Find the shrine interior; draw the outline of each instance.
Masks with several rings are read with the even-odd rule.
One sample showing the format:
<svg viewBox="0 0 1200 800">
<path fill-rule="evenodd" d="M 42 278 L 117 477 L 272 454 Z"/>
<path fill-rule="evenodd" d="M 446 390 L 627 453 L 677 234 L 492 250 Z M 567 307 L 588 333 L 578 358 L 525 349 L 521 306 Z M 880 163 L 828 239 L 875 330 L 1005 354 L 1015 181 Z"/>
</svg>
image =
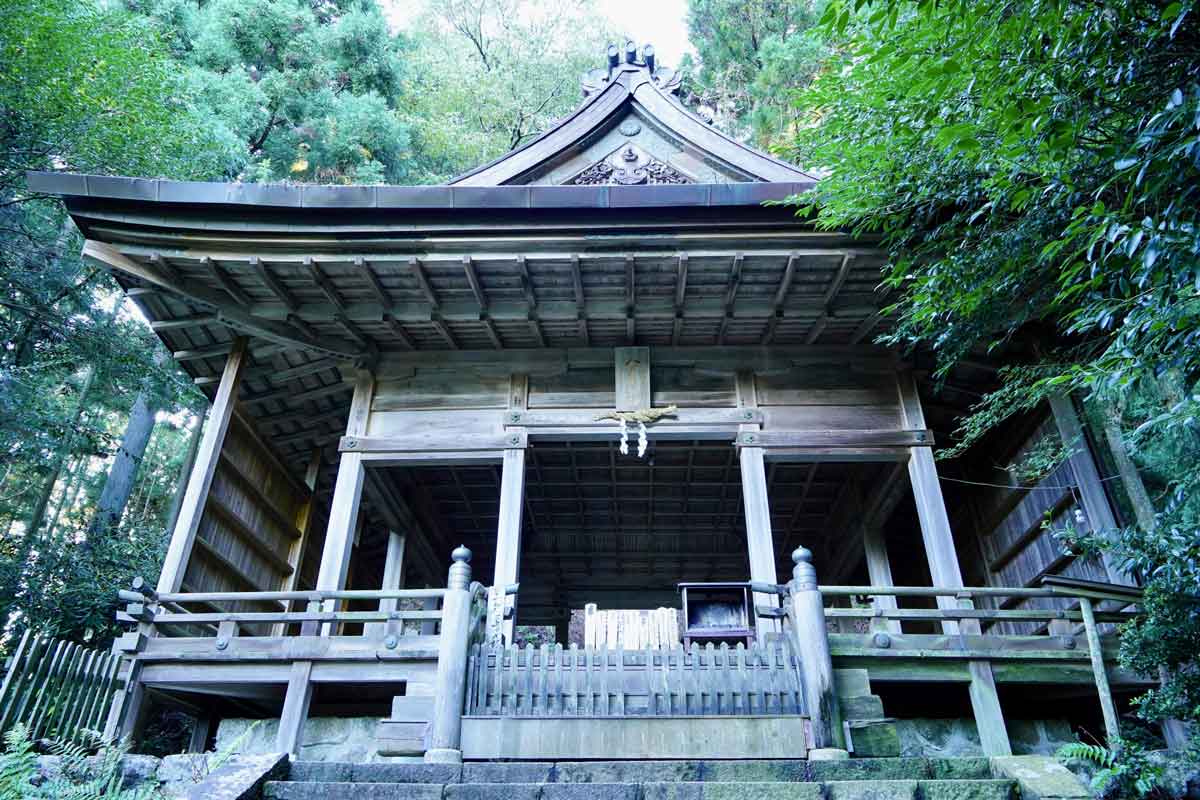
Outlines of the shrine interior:
<svg viewBox="0 0 1200 800">
<path fill-rule="evenodd" d="M 517 625 L 555 626 L 559 643 L 566 645 L 570 612 L 593 602 L 601 609 L 678 608 L 680 582 L 746 581 L 750 574 L 738 449 L 727 439 L 674 440 L 651 437 L 644 457 L 637 457 L 637 434 L 630 435 L 628 455 L 620 453 L 617 433 L 593 441 L 532 441 L 526 458 Z M 885 513 L 885 532 L 899 552 L 923 552 L 906 471 L 898 463 L 776 460 L 766 464 L 772 534 L 779 582 L 790 579 L 792 550 L 802 545 L 814 551 L 818 569 L 843 583 L 868 583 L 858 519 L 867 501 L 877 505 L 875 487 L 891 486 L 895 495 Z M 401 497 L 414 516 L 415 535 L 429 543 L 441 561 L 455 545 L 464 544 L 473 551 L 474 578 L 488 585 L 493 581 L 502 464 L 477 463 L 379 468 L 377 476 Z M 379 587 L 385 565 L 388 533 L 384 520 L 367 520 L 351 563 L 351 585 L 364 588 Z M 930 579 L 923 558 L 896 558 L 897 576 L 919 583 Z M 418 586 L 425 580 L 416 563 L 406 564 L 406 586 Z"/>
</svg>

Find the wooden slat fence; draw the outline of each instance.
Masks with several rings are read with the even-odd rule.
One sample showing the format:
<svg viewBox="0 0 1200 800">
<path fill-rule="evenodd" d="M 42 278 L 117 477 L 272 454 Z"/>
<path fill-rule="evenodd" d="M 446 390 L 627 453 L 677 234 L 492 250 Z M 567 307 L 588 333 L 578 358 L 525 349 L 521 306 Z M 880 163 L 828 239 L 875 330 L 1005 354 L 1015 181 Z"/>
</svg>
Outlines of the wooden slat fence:
<svg viewBox="0 0 1200 800">
<path fill-rule="evenodd" d="M 639 650 L 551 647 L 474 645 L 468 666 L 466 714 L 480 716 L 655 716 L 804 714 L 798 663 L 786 639 L 751 645 L 723 646 Z"/>
<path fill-rule="evenodd" d="M 7 664 L 0 692 L 0 735 L 22 722 L 29 730 L 32 738 L 41 737 L 92 744 L 95 738 L 84 732 L 103 730 L 115 692 L 124 686 L 120 675 L 120 658 L 111 654 L 26 631 Z"/>
</svg>

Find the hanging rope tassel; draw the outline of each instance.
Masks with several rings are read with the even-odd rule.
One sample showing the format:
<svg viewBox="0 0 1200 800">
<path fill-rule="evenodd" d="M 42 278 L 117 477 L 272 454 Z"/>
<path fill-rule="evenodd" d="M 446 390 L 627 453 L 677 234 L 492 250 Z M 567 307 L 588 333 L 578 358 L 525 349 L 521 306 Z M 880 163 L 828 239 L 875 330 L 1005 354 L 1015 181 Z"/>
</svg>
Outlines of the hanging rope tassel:
<svg viewBox="0 0 1200 800">
<path fill-rule="evenodd" d="M 645 454 L 648 444 L 647 428 L 644 422 L 639 422 L 638 457 L 642 458 Z"/>
<path fill-rule="evenodd" d="M 619 420 L 620 426 L 620 439 L 619 452 L 623 455 L 628 455 L 629 451 L 628 440 L 628 432 L 626 420 L 622 418 Z"/>
</svg>

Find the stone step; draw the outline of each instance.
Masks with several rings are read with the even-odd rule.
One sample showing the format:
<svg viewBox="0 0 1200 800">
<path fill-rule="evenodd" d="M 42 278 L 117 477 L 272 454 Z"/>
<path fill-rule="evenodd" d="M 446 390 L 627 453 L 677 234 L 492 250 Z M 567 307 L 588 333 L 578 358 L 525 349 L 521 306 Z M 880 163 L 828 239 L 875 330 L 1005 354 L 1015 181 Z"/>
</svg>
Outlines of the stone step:
<svg viewBox="0 0 1200 800">
<path fill-rule="evenodd" d="M 987 758 L 880 758 L 830 761 L 779 760 L 775 761 L 610 761 L 588 762 L 469 762 L 461 766 L 412 763 L 388 763 L 294 762 L 291 768 L 290 780 L 367 783 L 458 783 L 535 784 L 687 782 L 819 782 L 865 780 L 907 780 L 988 779 L 994 777 Z"/>
<path fill-rule="evenodd" d="M 732 800 L 743 798 L 758 800 L 1016 800 L 1014 781 L 990 779 L 951 779 L 947 780 L 862 780 L 818 782 L 679 781 L 566 783 L 359 783 L 344 781 L 291 781 L 266 783 L 263 794 L 264 800 L 330 800 L 343 797 L 355 800 Z"/>
</svg>

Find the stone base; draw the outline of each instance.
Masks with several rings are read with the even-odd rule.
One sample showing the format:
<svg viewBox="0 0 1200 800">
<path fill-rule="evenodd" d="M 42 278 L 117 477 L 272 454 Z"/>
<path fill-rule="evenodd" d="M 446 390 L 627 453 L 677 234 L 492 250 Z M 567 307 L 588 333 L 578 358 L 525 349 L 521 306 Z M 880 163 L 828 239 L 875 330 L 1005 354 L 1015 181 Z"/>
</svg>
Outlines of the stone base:
<svg viewBox="0 0 1200 800">
<path fill-rule="evenodd" d="M 425 751 L 424 758 L 425 763 L 436 764 L 457 764 L 462 763 L 462 750 L 443 748 L 436 748 Z"/>
<path fill-rule="evenodd" d="M 849 759 L 849 753 L 847 750 L 835 748 L 815 748 L 808 751 L 808 759 L 811 761 L 828 761 L 845 760 Z"/>
</svg>

